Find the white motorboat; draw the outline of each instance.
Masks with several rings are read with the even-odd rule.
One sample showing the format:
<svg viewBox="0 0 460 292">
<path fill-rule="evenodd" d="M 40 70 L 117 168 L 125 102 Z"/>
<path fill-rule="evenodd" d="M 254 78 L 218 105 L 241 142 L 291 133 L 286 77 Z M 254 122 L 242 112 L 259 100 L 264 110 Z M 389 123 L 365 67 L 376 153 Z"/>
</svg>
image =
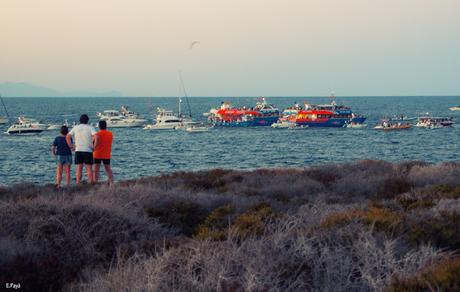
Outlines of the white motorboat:
<svg viewBox="0 0 460 292">
<path fill-rule="evenodd" d="M 139 127 L 143 126 L 146 122 L 146 120 L 138 117 L 140 116 L 130 110 L 129 112 L 126 107 L 122 106 L 121 111 L 113 110 L 106 110 L 102 112 L 97 114 L 101 120 L 105 120 L 108 128 L 120 128 Z"/>
<path fill-rule="evenodd" d="M 76 123 L 72 124 L 74 125 L 69 125 L 68 121 L 66 120 L 65 119 L 64 123 L 60 124 L 48 124 L 46 130 L 49 131 L 56 130 L 60 130 L 62 126 L 67 126 L 69 129 L 73 127 Z"/>
<path fill-rule="evenodd" d="M 183 117 L 179 114 L 177 114 L 172 111 L 161 108 L 157 108 L 157 113 L 154 124 L 149 124 L 144 127 L 145 130 L 169 130 L 181 128 L 193 123 L 190 118 Z"/>
<path fill-rule="evenodd" d="M 296 124 L 292 122 L 285 120 L 278 120 L 277 122 L 272 124 L 271 127 L 275 129 L 281 129 L 292 128 L 296 127 Z"/>
<path fill-rule="evenodd" d="M 460 105 L 456 106 L 454 106 L 449 108 L 449 110 L 454 111 L 460 111 Z"/>
<path fill-rule="evenodd" d="M 204 125 L 190 125 L 191 126 L 187 126 L 185 129 L 187 132 L 192 133 L 208 132 L 210 129 L 210 128 Z"/>
<path fill-rule="evenodd" d="M 10 135 L 24 135 L 37 134 L 42 132 L 46 129 L 35 126 L 35 125 L 30 124 L 21 124 L 18 123 L 14 124 L 8 128 L 6 133 Z"/>
<path fill-rule="evenodd" d="M 348 123 L 343 126 L 346 128 L 359 129 L 366 128 L 367 126 L 367 124 L 359 123 L 355 123 L 351 122 L 353 123 Z"/>
<path fill-rule="evenodd" d="M 55 130 L 61 130 L 59 129 L 63 126 L 62 125 L 56 124 L 49 124 L 46 129 L 46 130 L 50 131 Z"/>
<path fill-rule="evenodd" d="M 139 127 L 143 126 L 146 122 L 146 120 L 144 119 L 125 117 L 111 117 L 113 118 L 105 119 L 108 128 L 124 128 L 135 127 Z"/>
<path fill-rule="evenodd" d="M 307 125 L 300 125 L 294 124 L 294 126 L 287 128 L 290 130 L 302 130 L 307 129 L 310 127 Z"/>
<path fill-rule="evenodd" d="M 19 121 L 8 128 L 6 133 L 10 134 L 11 135 L 18 135 L 37 134 L 42 132 L 47 129 L 47 125 L 42 124 L 32 119 L 27 119 L 23 117 L 21 117 L 17 120 Z"/>
</svg>

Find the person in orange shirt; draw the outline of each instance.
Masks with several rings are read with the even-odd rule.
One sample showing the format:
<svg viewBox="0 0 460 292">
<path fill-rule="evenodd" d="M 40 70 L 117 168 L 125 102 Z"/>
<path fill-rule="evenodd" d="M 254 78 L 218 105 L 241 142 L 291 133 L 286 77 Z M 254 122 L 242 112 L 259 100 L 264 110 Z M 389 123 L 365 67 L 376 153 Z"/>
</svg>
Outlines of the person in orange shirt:
<svg viewBox="0 0 460 292">
<path fill-rule="evenodd" d="M 98 122 L 100 131 L 95 134 L 93 155 L 94 161 L 94 182 L 98 183 L 101 161 L 104 165 L 104 168 L 107 175 L 109 184 L 113 183 L 113 174 L 110 165 L 112 144 L 113 140 L 113 133 L 107 130 L 107 125 L 106 121 L 102 120 Z"/>
</svg>

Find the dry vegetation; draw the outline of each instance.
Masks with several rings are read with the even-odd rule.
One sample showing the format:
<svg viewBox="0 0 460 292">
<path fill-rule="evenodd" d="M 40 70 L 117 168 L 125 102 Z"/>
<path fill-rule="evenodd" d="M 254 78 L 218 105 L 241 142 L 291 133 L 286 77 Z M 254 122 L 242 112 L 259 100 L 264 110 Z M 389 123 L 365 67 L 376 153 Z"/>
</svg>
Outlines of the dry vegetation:
<svg viewBox="0 0 460 292">
<path fill-rule="evenodd" d="M 460 232 L 460 164 L 449 163 L 429 165 L 422 162 L 392 163 L 381 161 L 362 161 L 357 163 L 325 166 L 302 169 L 263 169 L 247 172 L 224 170 L 181 172 L 156 177 L 120 182 L 110 187 L 103 185 L 74 187 L 58 191 L 51 187 L 25 184 L 0 189 L 0 283 L 20 282 L 24 291 L 269 291 L 460 291 Z"/>
</svg>

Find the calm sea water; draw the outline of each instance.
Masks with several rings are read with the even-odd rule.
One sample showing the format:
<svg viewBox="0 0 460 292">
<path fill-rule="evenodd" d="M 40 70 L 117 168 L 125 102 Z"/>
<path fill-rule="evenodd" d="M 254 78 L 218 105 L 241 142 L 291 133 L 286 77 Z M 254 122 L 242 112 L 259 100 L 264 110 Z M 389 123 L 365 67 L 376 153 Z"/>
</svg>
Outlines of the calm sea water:
<svg viewBox="0 0 460 292">
<path fill-rule="evenodd" d="M 114 129 L 113 168 L 116 179 L 134 178 L 181 170 L 197 170 L 215 168 L 250 169 L 264 167 L 301 167 L 326 163 L 347 162 L 362 159 L 383 159 L 392 161 L 411 160 L 422 160 L 430 162 L 459 161 L 460 139 L 460 125 L 450 129 L 427 130 L 423 129 L 413 129 L 406 131 L 384 132 L 371 129 L 381 117 L 402 114 L 410 116 L 419 116 L 428 112 L 434 115 L 455 116 L 460 124 L 460 114 L 447 110 L 451 106 L 460 104 L 460 97 L 338 97 L 336 102 L 351 106 L 355 112 L 368 116 L 368 129 L 327 129 L 279 130 L 268 128 L 217 128 L 205 133 L 189 133 L 182 131 L 146 131 L 141 128 L 127 129 Z M 92 122 L 96 122 L 96 112 L 108 109 L 118 109 L 122 105 L 126 105 L 150 120 L 154 117 L 154 107 L 158 106 L 177 110 L 177 98 L 4 98 L 11 116 L 25 115 L 49 123 L 62 123 L 65 119 L 76 121 L 81 113 L 89 114 Z M 0 184 L 8 185 L 24 181 L 40 183 L 49 183 L 54 181 L 55 161 L 48 150 L 58 131 L 44 132 L 35 136 L 9 136 L 4 133 L 8 126 L 0 126 Z M 207 120 L 201 115 L 212 107 L 217 107 L 223 99 L 192 97 L 190 101 L 193 115 L 200 120 Z M 267 100 L 282 109 L 296 102 L 324 103 L 330 101 L 326 98 L 296 97 L 275 97 Z M 224 98 L 239 106 L 255 104 L 256 98 Z"/>
</svg>

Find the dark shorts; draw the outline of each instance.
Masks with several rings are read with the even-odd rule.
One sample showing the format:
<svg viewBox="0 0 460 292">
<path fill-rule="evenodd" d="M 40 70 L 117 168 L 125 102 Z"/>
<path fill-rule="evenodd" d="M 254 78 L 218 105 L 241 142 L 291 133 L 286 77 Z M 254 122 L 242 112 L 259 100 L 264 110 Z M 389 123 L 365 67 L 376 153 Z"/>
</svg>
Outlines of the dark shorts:
<svg viewBox="0 0 460 292">
<path fill-rule="evenodd" d="M 91 152 L 75 152 L 75 163 L 76 165 L 81 164 L 91 165 L 94 163 L 93 158 L 93 153 Z"/>
<path fill-rule="evenodd" d="M 72 155 L 57 155 L 57 160 L 58 164 L 63 165 L 67 165 L 65 164 L 71 165 L 72 163 Z"/>
<path fill-rule="evenodd" d="M 105 165 L 110 165 L 110 159 L 102 159 L 94 158 L 94 163 L 97 164 L 101 164 L 101 162 Z"/>
</svg>

